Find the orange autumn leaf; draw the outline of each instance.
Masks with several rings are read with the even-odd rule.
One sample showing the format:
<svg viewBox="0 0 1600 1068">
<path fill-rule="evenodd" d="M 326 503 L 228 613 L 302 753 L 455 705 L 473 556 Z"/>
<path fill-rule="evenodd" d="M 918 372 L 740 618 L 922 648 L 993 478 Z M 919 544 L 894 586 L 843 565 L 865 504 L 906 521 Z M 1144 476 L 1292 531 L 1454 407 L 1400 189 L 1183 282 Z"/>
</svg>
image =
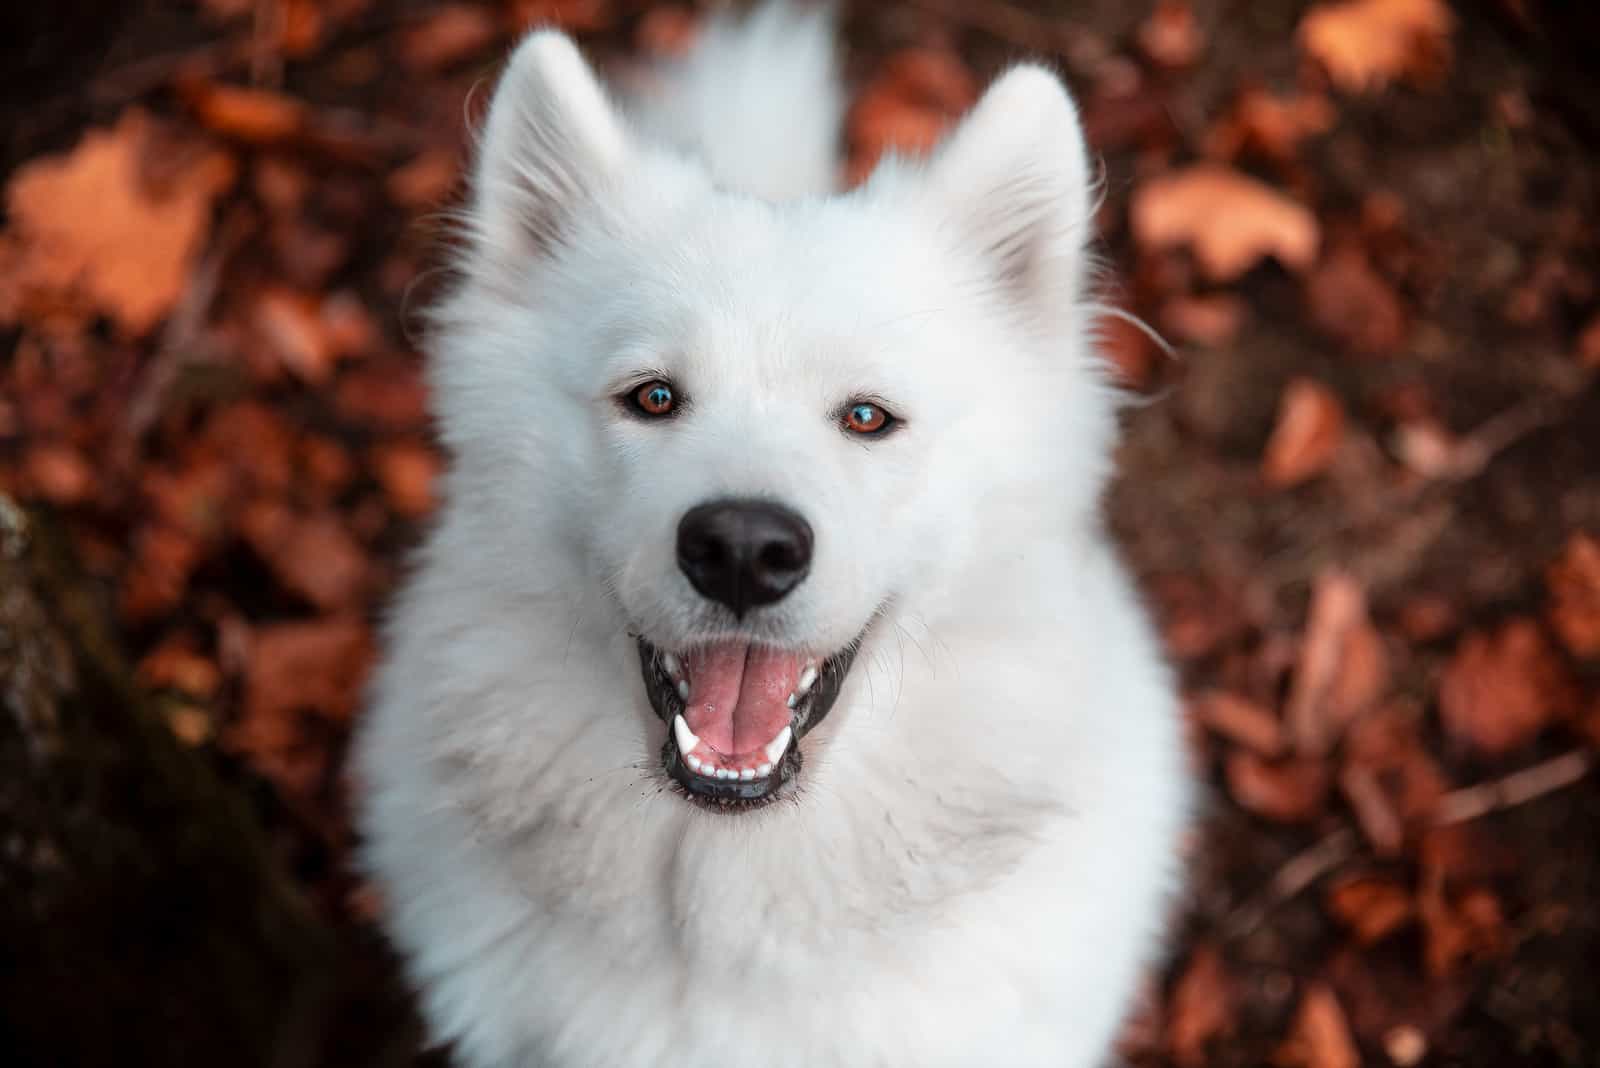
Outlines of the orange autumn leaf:
<svg viewBox="0 0 1600 1068">
<path fill-rule="evenodd" d="M 1533 620 L 1514 618 L 1492 634 L 1469 634 L 1444 672 L 1439 689 L 1440 716 L 1448 733 L 1490 756 L 1506 754 L 1533 741 L 1546 726 L 1571 710 L 1574 695 L 1564 666 Z"/>
<path fill-rule="evenodd" d="M 1270 255 L 1290 269 L 1301 271 L 1313 264 L 1320 240 L 1320 227 L 1311 211 L 1279 191 L 1237 171 L 1214 164 L 1204 163 L 1143 183 L 1133 198 L 1129 216 L 1136 241 L 1150 251 L 1190 246 L 1201 269 L 1212 282 L 1234 281 Z"/>
<path fill-rule="evenodd" d="M 1206 1048 L 1213 1039 L 1231 1032 L 1233 1026 L 1235 991 L 1220 954 L 1214 945 L 1203 943 L 1194 950 L 1187 966 L 1174 987 L 1171 1000 L 1167 1041 L 1174 1061 L 1185 1068 L 1206 1064 Z"/>
<path fill-rule="evenodd" d="M 1275 427 L 1269 439 L 1262 459 L 1262 474 L 1268 486 L 1284 488 L 1299 484 L 1325 471 L 1331 462 L 1343 437 L 1345 419 L 1343 409 L 1337 397 L 1328 387 L 1309 379 L 1296 379 L 1286 387 L 1281 398 Z"/>
<path fill-rule="evenodd" d="M 213 200 L 232 183 L 235 169 L 231 158 L 202 146 L 159 144 L 155 124 L 139 109 L 129 109 L 114 128 L 90 131 L 69 154 L 35 160 L 17 169 L 6 191 L 10 241 L 15 255 L 6 259 L 10 277 L 2 288 L 20 294 L 20 303 L 82 304 L 113 319 L 126 336 L 141 336 L 153 328 L 177 302 L 207 236 Z M 21 308 L 0 307 L 0 320 L 10 321 Z M 157 181 L 149 164 L 159 154 L 162 172 Z"/>
<path fill-rule="evenodd" d="M 1373 91 L 1403 77 L 1417 82 L 1437 79 L 1449 65 L 1453 18 L 1444 0 L 1349 0 L 1317 7 L 1303 17 L 1298 33 L 1301 47 L 1325 68 L 1334 83 L 1349 92 Z"/>
<path fill-rule="evenodd" d="M 1361 1059 L 1350 1030 L 1345 1013 L 1332 989 L 1321 983 L 1314 983 L 1306 990 L 1288 1040 L 1274 1058 L 1274 1062 L 1286 1068 L 1360 1068 Z"/>
<path fill-rule="evenodd" d="M 1600 540 L 1587 534 L 1576 534 L 1569 540 L 1561 557 L 1547 568 L 1546 581 L 1550 596 L 1548 615 L 1551 625 L 1568 649 L 1576 656 L 1584 658 L 1600 658 Z"/>
</svg>

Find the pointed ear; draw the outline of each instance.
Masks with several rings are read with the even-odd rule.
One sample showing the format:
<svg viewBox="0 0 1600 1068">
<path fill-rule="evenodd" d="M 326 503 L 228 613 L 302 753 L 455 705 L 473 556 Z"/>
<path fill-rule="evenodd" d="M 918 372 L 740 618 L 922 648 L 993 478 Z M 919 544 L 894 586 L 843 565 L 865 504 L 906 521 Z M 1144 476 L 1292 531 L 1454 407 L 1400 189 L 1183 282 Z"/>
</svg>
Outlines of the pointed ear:
<svg viewBox="0 0 1600 1068">
<path fill-rule="evenodd" d="M 515 51 L 498 85 L 482 133 L 474 178 L 470 225 L 476 253 L 494 264 L 515 266 L 559 243 L 571 213 L 618 171 L 628 150 L 624 126 L 592 71 L 567 36 L 554 31 L 538 31 L 526 38 Z"/>
<path fill-rule="evenodd" d="M 937 211 L 989 259 L 1003 286 L 1035 313 L 1046 314 L 1063 308 L 1079 295 L 1087 260 L 1086 246 L 1093 229 L 1088 156 L 1077 109 L 1059 79 L 1043 67 L 1022 64 L 999 78 L 936 153 L 927 170 L 927 189 Z"/>
</svg>

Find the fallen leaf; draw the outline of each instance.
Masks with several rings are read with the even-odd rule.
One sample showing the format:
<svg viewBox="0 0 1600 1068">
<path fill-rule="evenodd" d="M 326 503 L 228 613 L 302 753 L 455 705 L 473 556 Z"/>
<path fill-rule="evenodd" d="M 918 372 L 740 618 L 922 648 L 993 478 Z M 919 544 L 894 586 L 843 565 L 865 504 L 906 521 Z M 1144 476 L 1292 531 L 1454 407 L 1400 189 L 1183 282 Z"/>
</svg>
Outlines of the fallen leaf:
<svg viewBox="0 0 1600 1068">
<path fill-rule="evenodd" d="M 267 563 L 284 587 L 326 611 L 355 604 L 365 589 L 370 571 L 367 555 L 335 515 L 297 516 L 280 503 L 256 502 L 241 517 L 241 531 L 257 555 Z"/>
<path fill-rule="evenodd" d="M 1505 938 L 1503 913 L 1498 900 L 1490 891 L 1480 888 L 1469 889 L 1453 900 L 1445 891 L 1442 878 L 1426 877 L 1418 901 L 1424 936 L 1424 963 L 1427 973 L 1434 978 L 1448 976 L 1464 959 L 1486 957 L 1498 953 L 1504 945 Z"/>
<path fill-rule="evenodd" d="M 1196 1068 L 1206 1063 L 1206 1050 L 1212 1039 L 1231 1033 L 1234 1022 L 1234 989 L 1217 948 L 1209 943 L 1202 943 L 1194 949 L 1184 970 L 1174 986 L 1169 1013 L 1168 1046 L 1173 1060 L 1182 1068 Z"/>
<path fill-rule="evenodd" d="M 1331 463 L 1343 437 L 1344 411 L 1338 397 L 1327 387 L 1315 381 L 1301 378 L 1290 381 L 1281 396 L 1276 423 L 1263 454 L 1262 475 L 1268 486 L 1285 488 L 1299 484 L 1325 471 Z"/>
<path fill-rule="evenodd" d="M 1155 10 L 1140 25 L 1136 33 L 1136 39 L 1142 52 L 1157 65 L 1175 69 L 1190 66 L 1198 59 L 1205 47 L 1205 38 L 1188 0 L 1158 0 Z"/>
<path fill-rule="evenodd" d="M 303 131 L 308 126 L 308 111 L 301 101 L 264 89 L 229 86 L 205 82 L 192 82 L 184 85 L 181 91 L 186 102 L 202 124 L 222 136 L 253 144 L 269 144 L 287 139 Z"/>
<path fill-rule="evenodd" d="M 851 146 L 850 175 L 852 182 L 864 179 L 886 151 L 915 156 L 932 150 L 955 119 L 967 111 L 977 99 L 977 84 L 963 62 L 951 52 L 932 49 L 906 49 L 887 58 L 876 77 L 862 90 L 850 112 L 848 126 Z"/>
<path fill-rule="evenodd" d="M 1191 701 L 1192 713 L 1199 722 L 1218 734 L 1263 757 L 1276 757 L 1286 749 L 1282 724 L 1272 710 L 1236 694 L 1220 690 L 1212 690 Z"/>
<path fill-rule="evenodd" d="M 418 443 L 401 442 L 383 445 L 374 450 L 373 465 L 391 507 L 398 515 L 408 518 L 419 518 L 430 513 L 436 504 L 433 488 L 440 466 L 438 457 L 432 450 Z"/>
<path fill-rule="evenodd" d="M 652 5 L 635 30 L 635 43 L 640 52 L 650 56 L 676 58 L 686 55 L 698 37 L 699 22 L 692 10 L 670 5 L 658 6 Z"/>
<path fill-rule="evenodd" d="M 1407 318 L 1399 297 L 1392 286 L 1373 269 L 1365 253 L 1355 246 L 1343 246 L 1330 253 L 1309 275 L 1306 282 L 1306 294 L 1312 324 L 1353 352 L 1371 355 L 1399 353 L 1406 341 Z"/>
<path fill-rule="evenodd" d="M 1206 153 L 1213 158 L 1229 162 L 1254 154 L 1283 168 L 1296 162 L 1301 142 L 1331 129 L 1337 113 L 1324 95 L 1309 92 L 1287 99 L 1253 87 L 1242 91 L 1229 111 L 1207 134 Z"/>
<path fill-rule="evenodd" d="M 1546 726 L 1570 712 L 1575 698 L 1563 665 L 1533 620 L 1521 618 L 1510 620 L 1492 634 L 1474 633 L 1467 636 L 1445 669 L 1439 686 L 1439 706 L 1442 723 L 1450 735 L 1491 756 L 1504 755 L 1533 741 Z"/>
<path fill-rule="evenodd" d="M 1224 768 L 1230 794 L 1240 806 L 1251 812 L 1277 822 L 1288 823 L 1306 823 L 1320 813 L 1327 790 L 1327 775 L 1322 762 L 1310 760 L 1267 761 L 1247 751 L 1236 751 L 1227 758 Z"/>
<path fill-rule="evenodd" d="M 1230 294 L 1172 298 L 1161 307 L 1160 320 L 1167 332 L 1179 340 L 1216 348 L 1226 346 L 1237 336 L 1248 312 L 1248 307 L 1243 300 Z"/>
<path fill-rule="evenodd" d="M 1596 315 L 1583 330 L 1579 336 L 1577 350 L 1580 362 L 1586 367 L 1600 368 L 1600 315 Z"/>
<path fill-rule="evenodd" d="M 1332 569 L 1316 577 L 1300 654 L 1284 716 L 1296 751 L 1307 756 L 1322 756 L 1334 746 L 1352 721 L 1378 701 L 1387 682 L 1387 658 L 1380 638 L 1368 619 L 1364 592 L 1354 577 Z"/>
<path fill-rule="evenodd" d="M 386 180 L 386 188 L 391 199 L 400 206 L 415 210 L 433 207 L 447 199 L 455 188 L 460 176 L 460 160 L 457 151 L 434 147 L 421 153 L 409 162 L 391 173 Z"/>
<path fill-rule="evenodd" d="M 266 286 L 256 297 L 253 319 L 255 327 L 279 362 L 298 378 L 313 385 L 325 383 L 332 373 L 334 350 L 320 315 L 320 301 L 315 295 L 296 291 L 280 286 Z"/>
<path fill-rule="evenodd" d="M 1391 702 L 1382 709 L 1354 723 L 1346 736 L 1344 747 L 1346 770 L 1359 769 L 1381 789 L 1388 804 L 1405 824 L 1421 823 L 1431 818 L 1440 799 L 1450 786 L 1436 760 L 1420 736 L 1421 711 L 1405 702 Z"/>
<path fill-rule="evenodd" d="M 1330 888 L 1327 898 L 1328 911 L 1350 930 L 1361 945 L 1375 944 L 1401 928 L 1413 918 L 1415 912 L 1410 894 L 1405 887 L 1392 880 L 1374 876 L 1356 876 L 1340 879 Z"/>
<path fill-rule="evenodd" d="M 1331 988 L 1320 982 L 1310 984 L 1303 995 L 1289 1038 L 1274 1056 L 1274 1063 L 1285 1068 L 1361 1068 L 1360 1056 L 1350 1032 L 1344 1012 Z"/>
<path fill-rule="evenodd" d="M 30 488 L 42 498 L 58 505 L 72 505 L 88 499 L 95 485 L 95 471 L 78 451 L 64 444 L 42 442 L 28 447 L 24 461 L 25 475 Z"/>
<path fill-rule="evenodd" d="M 1146 181 L 1135 192 L 1129 213 L 1135 239 L 1142 248 L 1154 251 L 1191 246 L 1198 263 L 1210 281 L 1234 281 L 1269 255 L 1290 269 L 1302 272 L 1314 263 L 1321 234 L 1315 216 L 1302 205 L 1255 179 L 1217 164 L 1201 163 L 1181 171 Z"/>
<path fill-rule="evenodd" d="M 402 63 L 415 71 L 435 71 L 458 65 L 471 58 L 485 54 L 501 34 L 500 20 L 490 8 L 458 3 L 438 8 L 422 21 L 405 32 L 400 39 L 399 50 Z"/>
<path fill-rule="evenodd" d="M 309 622 L 279 623 L 255 628 L 251 637 L 244 709 L 245 720 L 259 726 L 304 708 L 343 720 L 354 711 L 373 648 L 366 625 L 357 619 L 335 617 Z"/>
<path fill-rule="evenodd" d="M 1570 536 L 1561 556 L 1546 570 L 1546 582 L 1550 598 L 1548 617 L 1552 627 L 1572 654 L 1581 658 L 1600 657 L 1600 541 L 1584 532 Z"/>
<path fill-rule="evenodd" d="M 128 109 L 113 129 L 91 131 L 70 154 L 31 161 L 16 170 L 7 188 L 8 233 L 16 253 L 7 287 L 17 289 L 23 306 L 35 298 L 55 303 L 81 298 L 94 310 L 109 315 L 130 338 L 145 334 L 168 313 L 184 290 L 193 262 L 206 241 L 213 200 L 232 183 L 235 169 L 231 158 L 203 146 L 162 142 L 152 121 L 139 109 Z M 158 183 L 149 176 L 152 155 L 160 154 L 162 178 Z"/>
<path fill-rule="evenodd" d="M 175 690 L 202 700 L 209 699 L 217 694 L 222 682 L 221 673 L 212 659 L 194 650 L 189 642 L 180 639 L 162 643 L 140 660 L 137 670 L 137 677 L 144 686 L 153 690 Z"/>
<path fill-rule="evenodd" d="M 1449 67 L 1453 18 L 1445 0 L 1347 0 L 1341 3 L 1320 5 L 1305 14 L 1298 29 L 1298 40 L 1306 52 L 1321 64 L 1335 84 L 1350 92 L 1375 91 L 1400 78 L 1424 83 L 1438 80 Z"/>
</svg>

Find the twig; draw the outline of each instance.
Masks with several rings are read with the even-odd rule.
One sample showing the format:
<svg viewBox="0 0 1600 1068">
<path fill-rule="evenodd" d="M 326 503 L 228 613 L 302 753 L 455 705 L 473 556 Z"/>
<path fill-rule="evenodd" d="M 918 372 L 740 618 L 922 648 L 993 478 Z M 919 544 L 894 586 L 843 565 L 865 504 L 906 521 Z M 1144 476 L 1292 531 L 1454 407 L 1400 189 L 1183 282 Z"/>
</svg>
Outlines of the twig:
<svg viewBox="0 0 1600 1068">
<path fill-rule="evenodd" d="M 1222 926 L 1223 936 L 1231 940 L 1245 938 L 1257 929 L 1271 911 L 1297 896 L 1352 855 L 1356 846 L 1356 835 L 1348 828 L 1340 828 L 1289 859 L 1257 894 L 1227 917 Z"/>
<path fill-rule="evenodd" d="M 1493 812 L 1516 807 L 1577 783 L 1593 768 L 1593 759 L 1587 751 L 1576 750 L 1495 780 L 1452 792 L 1440 799 L 1434 811 L 1432 823 L 1436 826 L 1448 826 L 1470 821 Z"/>
</svg>

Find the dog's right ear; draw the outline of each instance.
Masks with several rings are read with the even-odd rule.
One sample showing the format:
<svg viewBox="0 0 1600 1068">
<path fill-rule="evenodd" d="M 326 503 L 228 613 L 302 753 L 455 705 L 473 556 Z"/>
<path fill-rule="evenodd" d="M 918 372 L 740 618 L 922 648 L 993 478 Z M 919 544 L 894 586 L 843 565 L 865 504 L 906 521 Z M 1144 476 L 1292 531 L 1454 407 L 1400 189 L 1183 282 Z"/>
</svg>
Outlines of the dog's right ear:
<svg viewBox="0 0 1600 1068">
<path fill-rule="evenodd" d="M 496 267 L 514 268 L 558 243 L 572 213 L 617 173 L 628 150 L 624 126 L 589 66 L 566 35 L 549 30 L 532 33 L 516 49 L 496 90 L 482 134 L 474 180 L 470 228 L 477 255 Z"/>
</svg>

